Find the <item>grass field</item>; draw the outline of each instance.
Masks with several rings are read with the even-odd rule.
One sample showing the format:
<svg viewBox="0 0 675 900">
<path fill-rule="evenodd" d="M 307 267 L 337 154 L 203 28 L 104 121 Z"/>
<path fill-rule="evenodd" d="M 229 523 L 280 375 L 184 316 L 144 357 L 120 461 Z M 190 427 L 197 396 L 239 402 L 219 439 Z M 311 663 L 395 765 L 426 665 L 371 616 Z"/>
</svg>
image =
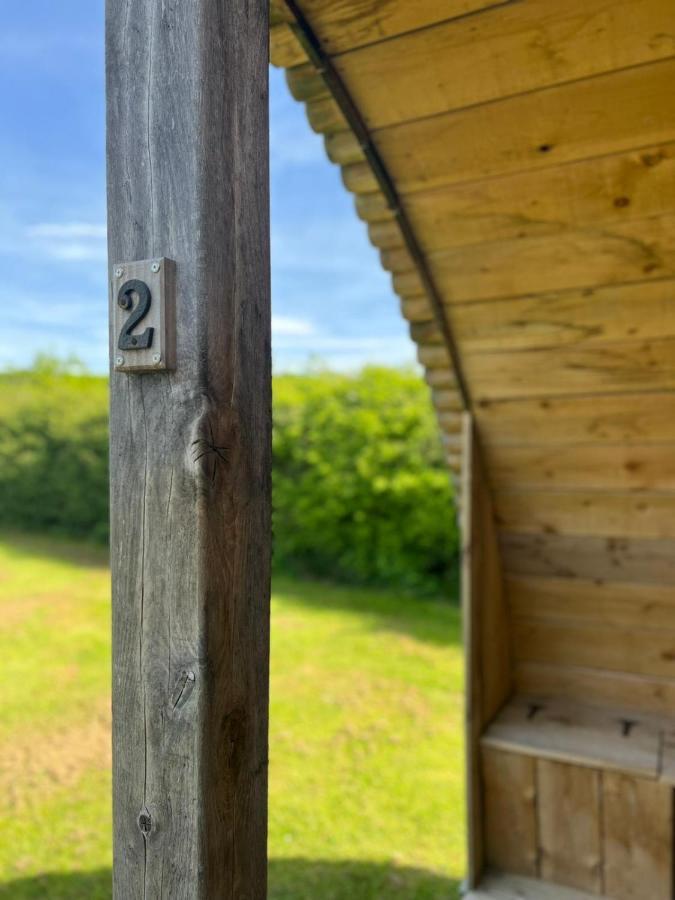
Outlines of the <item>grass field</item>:
<svg viewBox="0 0 675 900">
<path fill-rule="evenodd" d="M 390 592 L 337 588 L 318 583 L 276 579 L 273 592 L 270 763 L 270 900 L 455 899 L 463 868 L 463 813 L 461 723 L 461 656 L 458 610 L 446 603 L 413 599 Z M 110 897 L 109 574 L 104 555 L 77 545 L 4 534 L 0 538 L 0 658 L 3 664 L 3 700 L 0 721 L 0 898 L 32 898 L 92 900 Z"/>
</svg>

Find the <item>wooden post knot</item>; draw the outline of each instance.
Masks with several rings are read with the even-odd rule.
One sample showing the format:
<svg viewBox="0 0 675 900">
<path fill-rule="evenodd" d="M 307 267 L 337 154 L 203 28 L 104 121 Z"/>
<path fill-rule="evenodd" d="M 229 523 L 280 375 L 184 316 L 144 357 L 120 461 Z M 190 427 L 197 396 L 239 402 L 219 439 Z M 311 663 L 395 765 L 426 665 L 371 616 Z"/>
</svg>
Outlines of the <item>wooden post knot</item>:
<svg viewBox="0 0 675 900">
<path fill-rule="evenodd" d="M 172 710 L 180 709 L 185 705 L 193 690 L 196 681 L 196 677 L 193 671 L 185 669 L 181 671 L 171 696 L 171 706 Z"/>
<path fill-rule="evenodd" d="M 139 814 L 138 819 L 138 826 L 145 839 L 148 837 L 152 830 L 152 817 L 146 806 Z"/>
</svg>

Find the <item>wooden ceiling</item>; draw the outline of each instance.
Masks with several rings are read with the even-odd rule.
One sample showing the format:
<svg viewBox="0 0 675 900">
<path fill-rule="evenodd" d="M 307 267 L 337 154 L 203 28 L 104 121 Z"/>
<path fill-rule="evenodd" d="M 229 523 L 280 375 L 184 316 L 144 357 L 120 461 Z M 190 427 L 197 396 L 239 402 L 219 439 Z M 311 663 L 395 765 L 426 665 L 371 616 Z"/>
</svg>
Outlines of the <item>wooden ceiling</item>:
<svg viewBox="0 0 675 900">
<path fill-rule="evenodd" d="M 274 0 L 271 58 L 288 69 L 289 88 L 305 104 L 311 125 L 326 136 L 327 154 L 342 167 L 345 186 L 356 194 L 356 207 L 391 274 L 436 403 L 452 467 L 458 468 L 460 393 L 441 319 L 371 164 L 331 91 L 331 81 L 307 55 L 307 28 L 346 90 L 393 185 L 421 253 L 453 339 L 484 452 L 517 617 L 530 621 L 519 598 L 529 577 L 577 578 L 576 589 L 592 597 L 591 580 L 675 584 L 675 7 L 673 0 L 444 0 L 299 0 L 297 6 Z M 577 630 L 571 640 L 560 640 L 558 663 L 574 666 L 588 664 Z M 530 665 L 542 666 L 521 639 L 515 663 L 526 683 Z M 298 28 L 288 5 L 301 13 L 305 31 Z"/>
</svg>

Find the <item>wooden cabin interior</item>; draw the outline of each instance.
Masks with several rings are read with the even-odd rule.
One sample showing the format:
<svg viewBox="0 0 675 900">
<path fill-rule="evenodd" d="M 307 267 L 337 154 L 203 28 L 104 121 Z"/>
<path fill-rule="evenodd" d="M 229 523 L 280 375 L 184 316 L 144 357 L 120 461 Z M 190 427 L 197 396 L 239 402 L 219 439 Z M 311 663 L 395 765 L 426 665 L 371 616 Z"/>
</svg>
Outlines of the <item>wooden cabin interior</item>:
<svg viewBox="0 0 675 900">
<path fill-rule="evenodd" d="M 619 900 L 670 900 L 673 896 L 675 742 L 675 2 L 666 0 L 272 0 L 271 61 L 287 69 L 288 86 L 325 142 L 392 280 L 429 383 L 451 469 L 462 492 L 465 627 L 467 655 L 468 889 L 472 898 L 613 898 Z"/>
</svg>

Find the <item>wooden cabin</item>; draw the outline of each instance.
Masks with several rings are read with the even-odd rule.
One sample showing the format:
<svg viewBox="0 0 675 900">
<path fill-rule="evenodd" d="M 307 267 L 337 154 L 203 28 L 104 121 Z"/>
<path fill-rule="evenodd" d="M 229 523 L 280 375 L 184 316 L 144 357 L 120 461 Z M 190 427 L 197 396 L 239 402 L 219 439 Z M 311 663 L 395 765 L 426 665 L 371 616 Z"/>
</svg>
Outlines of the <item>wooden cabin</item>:
<svg viewBox="0 0 675 900">
<path fill-rule="evenodd" d="M 673 896 L 673 785 L 675 781 L 675 103 L 675 3 L 671 0 L 340 0 L 275 1 L 272 6 L 271 61 L 286 68 L 289 88 L 320 133 L 391 276 L 430 386 L 451 468 L 462 485 L 467 692 L 469 882 L 476 898 L 604 896 L 621 900 L 670 900 Z"/>
<path fill-rule="evenodd" d="M 471 900 L 672 899 L 674 895 L 675 657 L 675 4 L 672 0 L 271 0 L 271 62 L 286 69 L 289 88 L 321 135 L 392 280 L 429 384 L 448 458 L 462 496 L 467 683 L 468 889 Z M 112 392 L 115 787 L 115 896 L 261 899 L 265 897 L 265 853 L 269 544 L 269 312 L 266 124 L 267 0 L 170 2 L 107 0 L 110 264 L 164 257 L 175 260 L 175 372 L 138 375 L 113 365 Z"/>
</svg>

